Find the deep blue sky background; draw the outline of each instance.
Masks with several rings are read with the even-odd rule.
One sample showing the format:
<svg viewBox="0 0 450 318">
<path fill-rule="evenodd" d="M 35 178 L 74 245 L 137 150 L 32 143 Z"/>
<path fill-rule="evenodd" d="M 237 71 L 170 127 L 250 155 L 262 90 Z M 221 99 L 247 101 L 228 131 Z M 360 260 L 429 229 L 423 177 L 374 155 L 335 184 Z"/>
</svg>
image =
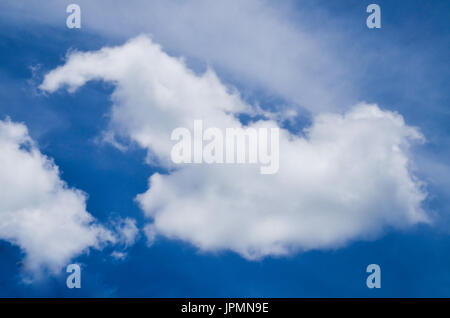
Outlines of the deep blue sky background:
<svg viewBox="0 0 450 318">
<path fill-rule="evenodd" d="M 434 167 L 434 161 L 448 165 L 450 126 L 449 103 L 449 21 L 450 3 L 446 1 L 375 1 L 382 7 L 382 30 L 368 30 L 365 25 L 367 1 L 341 1 L 315 1 L 314 5 L 334 13 L 342 28 L 362 47 L 375 56 L 377 62 L 360 82 L 365 100 L 400 111 L 408 124 L 420 127 L 429 142 L 416 151 L 415 156 L 422 169 L 416 173 L 428 182 L 429 197 L 424 207 L 436 216 L 434 226 L 420 226 L 404 231 L 387 231 L 384 236 L 372 242 L 356 242 L 335 251 L 314 251 L 281 258 L 267 258 L 261 261 L 248 261 L 233 253 L 204 254 L 185 243 L 159 239 L 149 249 L 143 236 L 136 244 L 128 249 L 128 257 L 125 261 L 114 260 L 109 254 L 113 250 L 93 251 L 74 260 L 83 264 L 82 289 L 68 290 L 65 285 L 66 273 L 31 284 L 24 284 L 20 263 L 23 256 L 18 248 L 0 240 L 0 297 L 45 297 L 49 296 L 80 297 L 339 297 L 450 297 L 450 257 L 448 175 L 449 170 Z M 73 95 L 63 91 L 47 96 L 37 92 L 36 87 L 45 72 L 61 64 L 68 49 L 95 50 L 107 45 L 122 43 L 95 35 L 86 30 L 74 30 L 18 22 L 3 16 L 0 21 L 0 119 L 10 116 L 13 121 L 24 122 L 43 153 L 53 158 L 62 171 L 62 177 L 68 184 L 89 193 L 87 210 L 101 221 L 107 221 L 115 215 L 137 218 L 140 228 L 144 223 L 143 215 L 132 198 L 146 190 L 148 177 L 155 171 L 144 163 L 145 151 L 136 149 L 123 153 L 108 145 L 100 145 L 94 141 L 106 127 L 111 86 L 97 82 L 87 84 Z M 382 272 L 382 288 L 370 290 L 366 286 L 366 266 L 372 263 L 380 264 Z M 417 61 L 417 69 L 399 71 L 398 64 L 410 57 L 393 53 L 396 46 L 423 58 Z M 255 92 L 247 98 L 272 106 L 276 99 L 269 99 L 260 92 Z M 38 68 L 32 73 L 31 66 Z"/>
</svg>

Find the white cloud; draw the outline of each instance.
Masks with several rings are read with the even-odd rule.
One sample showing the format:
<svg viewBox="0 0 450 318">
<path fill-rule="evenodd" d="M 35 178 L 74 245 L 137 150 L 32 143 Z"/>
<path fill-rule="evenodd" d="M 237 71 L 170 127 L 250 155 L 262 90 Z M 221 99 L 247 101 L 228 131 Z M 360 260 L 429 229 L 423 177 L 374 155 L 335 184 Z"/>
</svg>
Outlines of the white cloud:
<svg viewBox="0 0 450 318">
<path fill-rule="evenodd" d="M 353 240 L 376 237 L 387 226 L 402 228 L 421 222 L 427 222 L 428 218 L 420 206 L 425 194 L 409 171 L 408 147 L 411 141 L 420 140 L 421 136 L 415 129 L 405 125 L 400 115 L 381 110 L 375 105 L 362 104 L 343 116 L 334 114 L 318 116 L 308 130 L 306 138 L 291 135 L 285 131 L 280 144 L 280 171 L 274 175 L 260 175 L 256 168 L 229 166 L 188 166 L 169 175 L 154 174 L 150 179 L 150 189 L 137 198 L 147 216 L 154 220 L 151 228 L 157 233 L 171 238 L 185 240 L 206 251 L 232 250 L 248 258 L 257 258 L 269 255 L 282 255 L 297 249 L 306 250 L 338 247 Z"/>
<path fill-rule="evenodd" d="M 311 126 L 305 130 L 305 137 L 294 135 L 282 129 L 280 143 L 280 170 L 275 175 L 260 175 L 257 166 L 223 165 L 185 165 L 167 175 L 155 174 L 151 177 L 149 190 L 136 198 L 152 222 L 144 228 L 150 244 L 157 234 L 186 241 L 206 251 L 232 250 L 247 258 L 286 254 L 294 250 L 334 248 L 354 240 L 376 237 L 387 227 L 401 228 L 429 221 L 420 204 L 426 195 L 419 181 L 410 173 L 409 144 L 424 139 L 415 128 L 406 125 L 399 114 L 379 109 L 376 105 L 359 104 L 344 114 L 323 113 L 315 117 Z M 197 76 L 178 59 L 169 56 L 147 38 L 141 36 L 119 47 L 103 49 L 97 52 L 77 53 L 68 56 L 66 64 L 46 74 L 40 89 L 52 92 L 65 85 L 73 91 L 89 80 L 98 79 L 116 83 L 112 98 L 111 131 L 131 138 L 168 166 L 167 156 L 171 148 L 170 133 L 176 127 L 191 127 L 193 119 L 203 119 L 209 126 L 234 127 L 241 125 L 231 114 L 243 111 L 252 112 L 251 107 L 242 102 L 237 93 L 225 87 L 211 70 Z M 277 126 L 275 121 L 261 121 L 251 125 Z"/>
<path fill-rule="evenodd" d="M 112 257 L 117 260 L 125 260 L 127 258 L 127 254 L 123 252 L 115 251 L 114 250 L 111 254 Z"/>
<path fill-rule="evenodd" d="M 0 238 L 20 247 L 26 254 L 24 265 L 26 270 L 37 273 L 45 267 L 56 273 L 74 257 L 86 251 L 90 248 L 101 248 L 106 242 L 114 242 L 115 238 L 111 232 L 95 222 L 94 218 L 86 210 L 86 195 L 77 189 L 69 188 L 65 182 L 60 179 L 59 170 L 52 160 L 40 153 L 38 149 L 29 136 L 25 125 L 7 120 L 0 122 Z"/>
<path fill-rule="evenodd" d="M 143 230 L 147 240 L 147 246 L 149 246 L 153 245 L 157 235 L 157 229 L 152 225 L 154 224 L 147 224 L 144 228 Z"/>
<path fill-rule="evenodd" d="M 126 247 L 133 245 L 136 241 L 138 237 L 139 229 L 138 229 L 136 224 L 136 220 L 128 217 L 127 217 L 123 219 L 120 219 L 114 222 L 115 232 L 119 242 Z"/>
<path fill-rule="evenodd" d="M 78 0 L 82 13 L 82 28 L 101 35 L 108 38 L 121 41 L 142 33 L 151 34 L 156 41 L 171 51 L 208 63 L 247 87 L 261 89 L 271 95 L 278 95 L 313 112 L 335 109 L 342 109 L 358 99 L 358 77 L 366 66 L 371 64 L 364 60 L 368 52 L 362 52 L 357 59 L 353 58 L 355 43 L 343 37 L 338 30 L 340 25 L 333 16 L 333 12 L 324 12 L 302 3 L 291 4 L 271 1 L 250 0 L 242 1 L 238 0 L 216 1 L 201 0 L 197 1 L 135 1 L 131 2 L 98 0 L 94 1 Z M 69 3 L 57 0 L 49 0 L 44 3 L 32 3 L 15 0 L 6 2 L 4 12 L 9 14 L 4 19 L 11 19 L 11 11 L 29 21 L 36 21 L 57 27 L 66 28 L 62 14 Z"/>
<path fill-rule="evenodd" d="M 149 149 L 149 159 L 168 166 L 172 142 L 167 138 L 175 127 L 187 127 L 192 128 L 194 119 L 204 119 L 207 125 L 217 127 L 233 127 L 241 125 L 234 117 L 227 113 L 251 112 L 251 108 L 241 101 L 238 94 L 222 84 L 213 71 L 209 70 L 199 77 L 184 65 L 182 60 L 171 57 L 166 54 L 146 36 L 139 36 L 121 46 L 113 48 L 105 48 L 95 53 L 72 53 L 64 66 L 57 68 L 46 75 L 40 88 L 50 93 L 65 85 L 72 92 L 89 80 L 100 79 L 118 84 L 112 96 L 113 103 L 110 126 L 113 133 L 129 137 L 143 147 Z M 111 133 L 105 133 L 109 140 L 114 140 Z"/>
</svg>

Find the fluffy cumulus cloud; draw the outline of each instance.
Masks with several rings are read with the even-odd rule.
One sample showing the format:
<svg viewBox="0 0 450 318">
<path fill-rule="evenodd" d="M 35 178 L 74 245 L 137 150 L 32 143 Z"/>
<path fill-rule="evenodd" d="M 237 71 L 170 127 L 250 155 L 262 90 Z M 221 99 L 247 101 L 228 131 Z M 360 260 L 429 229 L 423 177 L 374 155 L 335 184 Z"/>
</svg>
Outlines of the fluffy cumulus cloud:
<svg viewBox="0 0 450 318">
<path fill-rule="evenodd" d="M 230 249 L 250 259 L 270 255 L 282 255 L 298 249 L 306 250 L 338 247 L 354 239 L 365 239 L 375 237 L 385 226 L 404 227 L 421 222 L 427 222 L 427 217 L 419 206 L 425 196 L 418 182 L 409 174 L 407 150 L 411 141 L 420 140 L 421 136 L 415 129 L 405 125 L 401 116 L 390 112 L 382 111 L 376 105 L 360 105 L 344 115 L 320 115 L 308 129 L 305 138 L 291 135 L 284 130 L 280 140 L 280 168 L 277 174 L 261 175 L 257 169 L 246 166 L 190 166 L 179 170 L 167 176 L 156 174 L 150 178 L 150 189 L 137 197 L 145 213 L 154 220 L 151 229 L 168 237 L 189 241 L 203 250 L 211 251 Z"/>
<path fill-rule="evenodd" d="M 204 119 L 208 125 L 216 127 L 233 127 L 240 124 L 231 114 L 239 112 L 250 111 L 250 107 L 241 101 L 237 93 L 231 91 L 221 84 L 215 73 L 210 70 L 200 76 L 186 68 L 182 60 L 171 57 L 164 53 L 159 45 L 155 44 L 146 36 L 140 36 L 128 42 L 123 46 L 112 48 L 105 48 L 95 53 L 72 53 L 65 65 L 48 73 L 40 87 L 44 91 L 52 92 L 64 85 L 72 92 L 89 80 L 99 79 L 116 83 L 116 88 L 112 96 L 111 131 L 105 134 L 111 140 L 113 135 L 126 136 L 143 147 L 149 149 L 149 159 L 165 165 L 171 164 L 169 158 L 172 145 L 169 136 L 175 127 L 193 127 L 193 119 Z"/>
<path fill-rule="evenodd" d="M 430 220 L 420 206 L 426 195 L 420 182 L 411 174 L 410 144 L 424 140 L 418 130 L 406 124 L 401 115 L 362 103 L 342 114 L 324 113 L 315 116 L 311 125 L 298 135 L 280 128 L 280 162 L 278 174 L 262 175 L 257 165 L 183 165 L 170 170 L 170 174 L 155 174 L 150 178 L 148 191 L 137 196 L 137 201 L 151 221 L 144 229 L 151 242 L 160 235 L 189 242 L 205 251 L 232 250 L 249 259 L 253 259 L 271 255 L 284 255 L 296 250 L 321 249 L 338 247 L 357 239 L 375 238 L 386 227 L 402 228 Z M 170 140 L 172 130 L 178 127 L 191 128 L 195 119 L 203 119 L 207 125 L 221 128 L 243 126 L 232 114 L 257 111 L 241 100 L 238 93 L 223 85 L 211 69 L 199 76 L 188 69 L 181 59 L 170 57 L 148 38 L 142 35 L 121 46 L 88 53 L 71 53 L 64 65 L 47 74 L 41 86 L 44 91 L 52 92 L 65 85 L 72 92 L 88 81 L 97 79 L 112 82 L 116 85 L 112 97 L 113 102 L 109 134 L 119 134 L 147 149 L 151 158 L 157 158 L 160 163 L 170 166 L 169 154 L 174 142 Z M 269 119 L 250 124 L 254 127 L 268 126 L 277 128 L 277 123 Z"/>
<path fill-rule="evenodd" d="M 0 238 L 19 246 L 26 254 L 24 265 L 27 270 L 38 272 L 44 268 L 57 272 L 74 257 L 90 248 L 100 248 L 104 243 L 117 241 L 112 233 L 97 223 L 92 215 L 86 211 L 86 194 L 76 189 L 69 188 L 65 182 L 61 180 L 58 168 L 53 161 L 41 153 L 29 136 L 25 125 L 8 120 L 0 121 L 0 198 Z"/>
</svg>

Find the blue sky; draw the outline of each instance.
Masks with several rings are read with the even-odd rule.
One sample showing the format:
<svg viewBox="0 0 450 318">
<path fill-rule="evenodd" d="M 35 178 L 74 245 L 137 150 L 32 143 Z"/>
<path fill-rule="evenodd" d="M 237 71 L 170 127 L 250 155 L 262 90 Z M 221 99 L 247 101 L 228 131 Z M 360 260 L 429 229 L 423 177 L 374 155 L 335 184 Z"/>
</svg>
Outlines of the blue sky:
<svg viewBox="0 0 450 318">
<path fill-rule="evenodd" d="M 332 51 L 322 59 L 337 67 L 331 71 L 312 62 L 312 71 L 326 71 L 329 80 L 317 82 L 307 77 L 289 86 L 295 76 L 287 73 L 289 68 L 278 59 L 283 52 L 297 49 L 288 42 L 286 48 L 272 48 L 270 40 L 276 33 L 262 35 L 273 54 L 272 69 L 249 65 L 248 59 L 238 57 L 233 49 L 225 52 L 213 41 L 209 50 L 199 46 L 199 39 L 177 29 L 177 25 L 160 23 L 163 18 L 147 25 L 141 16 L 133 26 L 133 9 L 126 13 L 123 27 L 108 24 L 121 14 L 120 9 L 108 8 L 99 13 L 101 2 L 91 7 L 80 2 L 83 24 L 80 30 L 66 29 L 65 2 L 53 7 L 51 2 L 29 8 L 7 1 L 0 5 L 0 118 L 9 116 L 12 121 L 24 123 L 43 154 L 53 159 L 67 184 L 88 194 L 87 210 L 103 225 L 115 218 L 134 218 L 140 230 L 149 222 L 135 200 L 136 195 L 148 191 L 148 178 L 156 172 L 164 172 L 165 168 L 145 164 L 146 150 L 134 145 L 124 153 L 110 145 L 98 142 L 99 137 L 108 127 L 114 84 L 100 81 L 88 82 L 74 93 L 61 90 L 45 94 L 37 89 L 48 72 L 65 63 L 68 50 L 95 51 L 105 46 L 118 45 L 140 33 L 147 33 L 171 55 L 185 57 L 187 66 L 200 74 L 209 66 L 213 68 L 222 82 L 237 88 L 246 102 L 271 110 L 296 106 L 300 114 L 289 128 L 295 132 L 311 123 L 316 99 L 319 111 L 346 111 L 345 105 L 362 101 L 379 104 L 380 108 L 399 112 L 410 126 L 418 127 L 427 140 L 425 144 L 413 146 L 411 157 L 416 176 L 426 183 L 427 197 L 422 203 L 423 209 L 434 219 L 432 224 L 417 224 L 400 229 L 386 225 L 380 235 L 368 240 L 355 238 L 341 246 L 249 260 L 232 251 L 205 252 L 186 241 L 160 236 L 150 247 L 142 230 L 138 235 L 137 241 L 126 249 L 127 257 L 123 260 L 114 259 L 110 254 L 117 248 L 109 245 L 100 250 L 92 249 L 74 257 L 72 261 L 82 264 L 82 289 L 66 289 L 66 273 L 46 273 L 31 282 L 23 278 L 31 275 L 23 269 L 24 251 L 10 242 L 0 239 L 0 297 L 332 297 L 449 297 L 450 290 L 449 187 L 449 104 L 448 81 L 449 5 L 447 1 L 407 2 L 377 1 L 382 11 L 382 29 L 367 30 L 365 8 L 370 1 L 338 1 L 293 1 L 280 8 L 269 2 L 263 4 L 278 14 L 274 24 L 283 21 Z M 382 289 L 367 289 L 365 267 L 372 263 L 380 264 L 382 271 Z M 198 36 L 217 38 L 225 34 L 223 42 L 232 45 L 234 32 L 213 25 L 209 34 L 199 22 Z M 194 20 L 202 21 L 207 13 L 200 6 L 187 11 Z M 157 13 L 149 13 L 150 19 L 159 13 L 177 19 L 178 15 L 160 4 Z M 293 72 L 302 72 L 307 62 L 292 65 Z M 308 96 L 309 83 L 322 93 Z M 242 48 L 242 55 L 256 50 L 251 46 Z M 317 99 L 328 91 L 331 98 Z M 260 37 L 256 29 L 249 33 Z M 262 40 L 256 44 L 265 46 L 266 42 Z"/>
</svg>

